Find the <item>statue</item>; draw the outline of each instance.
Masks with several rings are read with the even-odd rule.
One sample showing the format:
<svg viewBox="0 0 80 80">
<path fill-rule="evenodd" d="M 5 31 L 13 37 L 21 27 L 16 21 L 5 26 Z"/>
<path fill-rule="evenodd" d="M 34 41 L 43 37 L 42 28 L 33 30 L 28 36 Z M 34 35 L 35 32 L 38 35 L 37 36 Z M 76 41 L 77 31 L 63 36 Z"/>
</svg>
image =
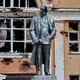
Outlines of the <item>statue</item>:
<svg viewBox="0 0 80 80">
<path fill-rule="evenodd" d="M 47 7 L 46 6 L 42 6 L 40 10 L 40 15 L 38 16 L 33 17 L 30 25 L 30 32 L 32 40 L 33 46 L 33 50 L 31 60 L 30 62 L 32 66 L 33 65 L 35 64 L 36 65 L 37 75 L 41 75 L 41 65 L 44 64 L 44 69 L 45 75 L 50 75 L 49 67 L 50 53 L 50 47 L 51 41 L 54 37 L 56 33 L 56 31 L 54 21 L 53 19 L 47 16 Z"/>
</svg>

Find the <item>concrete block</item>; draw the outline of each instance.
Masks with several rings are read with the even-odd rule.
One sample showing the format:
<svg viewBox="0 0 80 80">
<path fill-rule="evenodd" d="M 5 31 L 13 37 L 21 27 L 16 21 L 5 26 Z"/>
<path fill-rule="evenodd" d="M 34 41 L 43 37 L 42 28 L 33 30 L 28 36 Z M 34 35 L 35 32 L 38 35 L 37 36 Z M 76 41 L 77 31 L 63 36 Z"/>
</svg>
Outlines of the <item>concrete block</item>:
<svg viewBox="0 0 80 80">
<path fill-rule="evenodd" d="M 30 79 L 33 80 L 54 80 L 56 79 L 52 76 L 48 76 L 42 75 L 44 76 L 36 76 L 38 75 L 34 76 Z"/>
</svg>

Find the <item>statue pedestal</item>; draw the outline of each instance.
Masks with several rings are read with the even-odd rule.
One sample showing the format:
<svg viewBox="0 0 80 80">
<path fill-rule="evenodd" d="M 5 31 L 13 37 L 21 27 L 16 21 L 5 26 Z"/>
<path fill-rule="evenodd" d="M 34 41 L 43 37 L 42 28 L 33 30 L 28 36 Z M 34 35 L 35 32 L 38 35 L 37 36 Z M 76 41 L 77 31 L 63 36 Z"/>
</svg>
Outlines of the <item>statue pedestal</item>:
<svg viewBox="0 0 80 80">
<path fill-rule="evenodd" d="M 0 74 L 0 80 L 6 79 L 7 76 L 5 75 Z"/>
<path fill-rule="evenodd" d="M 51 75 L 52 76 L 39 75 L 41 76 L 37 75 L 30 75 L 23 74 L 19 75 L 7 75 L 7 78 L 4 80 L 55 80 L 55 77 Z"/>
<path fill-rule="evenodd" d="M 52 76 L 46 76 L 44 75 L 40 76 L 36 75 L 32 77 L 31 80 L 54 80 L 56 79 Z"/>
</svg>

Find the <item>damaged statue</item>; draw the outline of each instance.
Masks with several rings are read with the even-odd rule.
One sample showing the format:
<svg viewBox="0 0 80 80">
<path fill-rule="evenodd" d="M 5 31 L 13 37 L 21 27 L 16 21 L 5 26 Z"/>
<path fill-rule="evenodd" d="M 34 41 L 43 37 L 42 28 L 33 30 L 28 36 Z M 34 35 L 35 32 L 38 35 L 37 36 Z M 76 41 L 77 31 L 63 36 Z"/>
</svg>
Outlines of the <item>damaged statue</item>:
<svg viewBox="0 0 80 80">
<path fill-rule="evenodd" d="M 54 37 L 56 33 L 55 24 L 53 19 L 47 16 L 47 7 L 46 6 L 42 6 L 40 9 L 40 15 L 38 16 L 33 17 L 30 25 L 30 32 L 32 40 L 33 46 L 33 50 L 32 54 L 31 61 L 30 60 L 31 65 L 36 65 L 37 75 L 41 75 L 41 65 L 44 64 L 44 69 L 45 75 L 50 75 L 49 66 L 50 68 L 49 64 L 50 58 L 50 47 L 51 41 Z"/>
</svg>

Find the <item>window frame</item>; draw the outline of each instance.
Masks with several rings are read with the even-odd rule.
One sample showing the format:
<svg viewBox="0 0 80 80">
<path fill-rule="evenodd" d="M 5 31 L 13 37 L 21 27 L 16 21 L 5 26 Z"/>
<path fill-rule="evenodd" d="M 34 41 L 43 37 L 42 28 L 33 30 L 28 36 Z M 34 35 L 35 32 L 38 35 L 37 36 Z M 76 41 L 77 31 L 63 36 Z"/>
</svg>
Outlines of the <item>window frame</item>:
<svg viewBox="0 0 80 80">
<path fill-rule="evenodd" d="M 66 43 L 65 42 L 66 47 L 65 45 L 66 48 L 64 49 L 68 49 L 66 51 L 70 54 L 80 54 L 80 47 L 79 48 L 79 52 L 73 51 L 69 51 L 69 43 L 79 43 L 80 46 L 80 40 L 79 41 L 80 37 L 80 34 L 79 36 L 80 32 L 80 21 L 78 20 L 66 20 L 64 25 L 64 29 L 67 34 L 67 39 L 65 34 L 65 39 L 64 39 Z M 69 22 L 78 22 L 78 25 L 79 31 L 69 31 Z M 74 33 L 79 33 L 78 36 L 78 41 L 69 41 L 69 32 Z"/>
<path fill-rule="evenodd" d="M 22 6 L 20 4 L 21 0 L 17 0 L 19 1 L 18 6 L 14 6 L 14 0 L 10 0 L 10 4 L 8 5 L 11 5 L 7 7 L 6 4 L 6 0 L 3 0 L 3 6 L 0 6 L 0 8 L 30 8 L 29 5 L 29 0 L 25 0 L 24 6 L 20 7 Z M 41 7 L 39 5 L 43 3 L 40 3 L 41 1 L 38 2 L 35 0 L 35 2 L 37 6 L 37 7 Z"/>
<path fill-rule="evenodd" d="M 11 30 L 11 35 L 10 33 L 11 39 L 9 40 L 5 40 L 3 41 L 5 42 L 10 42 L 11 44 L 10 43 L 11 47 L 11 52 L 0 52 L 0 57 L 4 58 L 9 57 L 7 58 L 11 57 L 9 58 L 13 57 L 11 58 L 16 57 L 21 58 L 21 55 L 19 54 L 25 54 L 23 53 L 31 55 L 33 53 L 31 52 L 28 53 L 27 51 L 26 53 L 24 52 L 20 53 L 22 52 L 17 52 L 19 53 L 15 52 L 17 53 L 13 52 L 13 42 L 24 42 L 24 48 L 28 42 L 30 45 L 32 42 L 32 40 L 27 40 L 26 37 L 26 32 L 30 30 L 29 28 L 26 28 L 27 21 L 25 20 L 31 20 L 32 18 L 7 18 L 8 21 L 8 19 L 12 22 L 10 24 L 11 28 L 5 28 L 5 30 Z M 13 30 L 18 30 L 19 29 L 24 31 L 24 40 L 21 41 L 17 40 L 18 41 L 13 40 Z M 14 28 L 13 25 L 13 20 L 15 19 L 17 19 L 15 20 L 19 19 L 23 20 L 24 24 L 24 28 Z M 5 18 L 1 18 L 0 20 L 5 20 Z M 4 40 L 1 40 L 0 41 L 2 41 Z M 4 29 L 3 27 L 2 29 Z M 0 29 L 1 29 L 1 28 L 0 27 Z"/>
<path fill-rule="evenodd" d="M 70 77 L 75 77 L 75 76 L 79 78 L 79 80 L 80 80 L 80 75 L 69 75 L 69 80 L 70 80 Z"/>
</svg>

